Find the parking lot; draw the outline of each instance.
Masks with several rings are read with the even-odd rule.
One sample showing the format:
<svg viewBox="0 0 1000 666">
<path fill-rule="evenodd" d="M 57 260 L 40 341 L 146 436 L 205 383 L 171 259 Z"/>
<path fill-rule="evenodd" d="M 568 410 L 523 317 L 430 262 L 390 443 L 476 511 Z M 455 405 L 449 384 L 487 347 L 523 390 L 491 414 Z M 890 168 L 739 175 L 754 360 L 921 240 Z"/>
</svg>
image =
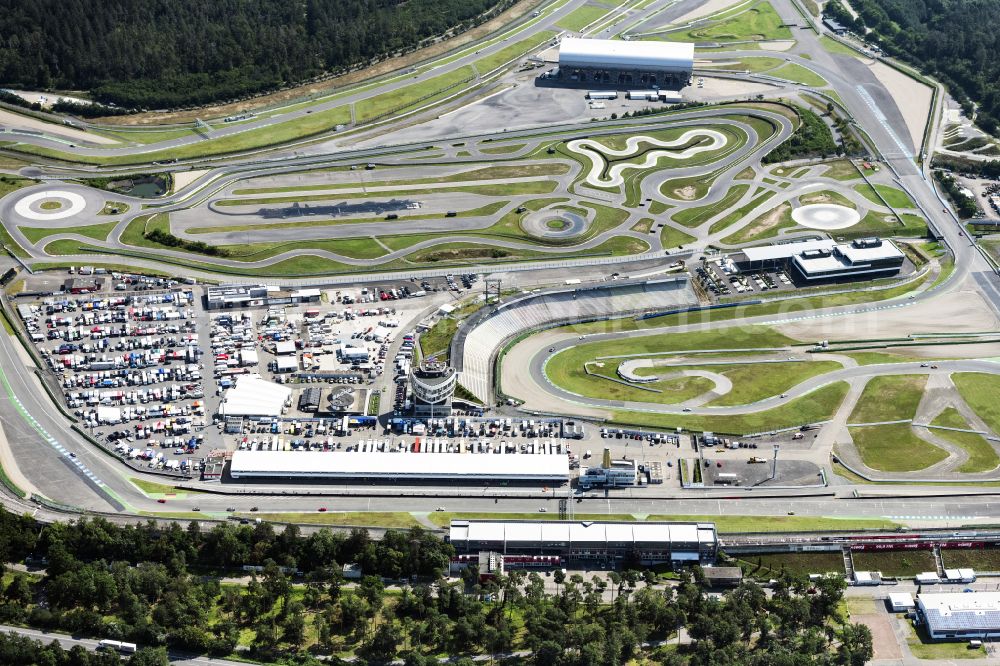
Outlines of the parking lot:
<svg viewBox="0 0 1000 666">
<path fill-rule="evenodd" d="M 735 294 L 742 295 L 775 291 L 794 290 L 795 285 L 785 270 L 766 271 L 762 270 L 742 274 L 729 258 L 723 256 L 709 260 L 695 270 L 695 280 L 715 299 Z"/>
</svg>

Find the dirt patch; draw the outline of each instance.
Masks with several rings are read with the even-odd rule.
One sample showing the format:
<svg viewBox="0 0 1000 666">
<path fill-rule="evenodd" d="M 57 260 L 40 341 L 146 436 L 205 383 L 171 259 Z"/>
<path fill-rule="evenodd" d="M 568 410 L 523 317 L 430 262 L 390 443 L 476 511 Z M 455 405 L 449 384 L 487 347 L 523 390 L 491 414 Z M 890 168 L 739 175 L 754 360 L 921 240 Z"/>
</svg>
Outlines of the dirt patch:
<svg viewBox="0 0 1000 666">
<path fill-rule="evenodd" d="M 677 199 L 689 201 L 695 199 L 697 195 L 697 189 L 693 186 L 688 186 L 673 190 L 673 193 Z"/>
<path fill-rule="evenodd" d="M 832 198 L 828 194 L 822 193 L 817 193 L 799 197 L 799 199 L 802 204 L 827 203 L 831 202 Z"/>
<path fill-rule="evenodd" d="M 761 50 L 770 51 L 787 51 L 797 43 L 793 40 L 777 40 L 779 41 L 761 42 L 759 46 Z"/>
<path fill-rule="evenodd" d="M 173 175 L 173 189 L 176 193 L 208 172 L 207 170 L 190 170 L 192 171 L 176 172 Z"/>
<path fill-rule="evenodd" d="M 891 67 L 881 62 L 875 62 L 868 67 L 895 100 L 906 100 L 906 104 L 896 104 L 903 117 L 913 144 L 919 150 L 922 144 L 926 123 L 928 119 L 933 95 L 932 89 Z"/>
<path fill-rule="evenodd" d="M 870 629 L 872 636 L 872 643 L 874 651 L 873 660 L 888 659 L 901 659 L 903 655 L 892 626 L 895 619 L 886 614 L 870 615 L 851 616 L 852 622 L 863 624 Z"/>
<path fill-rule="evenodd" d="M 93 122 L 112 122 L 123 125 L 153 125 L 171 123 L 193 122 L 197 118 L 212 118 L 238 114 L 240 112 L 281 105 L 309 96 L 326 94 L 337 88 L 361 82 L 418 64 L 485 37 L 530 12 L 541 4 L 541 0 L 523 0 L 490 21 L 459 35 L 400 57 L 391 58 L 366 68 L 322 82 L 304 85 L 243 101 L 206 107 L 162 113 L 147 113 L 109 118 L 98 118 Z"/>
<path fill-rule="evenodd" d="M 762 217 L 751 227 L 743 232 L 743 237 L 751 239 L 777 226 L 781 223 L 784 216 L 790 213 L 791 209 L 789 204 L 783 203 Z"/>
</svg>

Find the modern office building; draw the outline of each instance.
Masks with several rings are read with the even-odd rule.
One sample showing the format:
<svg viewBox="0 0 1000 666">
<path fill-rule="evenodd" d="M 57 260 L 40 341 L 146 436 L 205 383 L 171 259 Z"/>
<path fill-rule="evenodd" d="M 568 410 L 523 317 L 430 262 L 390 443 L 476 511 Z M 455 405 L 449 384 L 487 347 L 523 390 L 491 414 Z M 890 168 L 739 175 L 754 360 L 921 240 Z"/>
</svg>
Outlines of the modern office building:
<svg viewBox="0 0 1000 666">
<path fill-rule="evenodd" d="M 875 237 L 859 239 L 841 244 L 831 239 L 801 241 L 747 248 L 729 257 L 740 272 L 786 270 L 792 279 L 802 283 L 819 283 L 827 281 L 871 279 L 898 274 L 904 262 L 905 256 L 891 241 Z"/>
</svg>

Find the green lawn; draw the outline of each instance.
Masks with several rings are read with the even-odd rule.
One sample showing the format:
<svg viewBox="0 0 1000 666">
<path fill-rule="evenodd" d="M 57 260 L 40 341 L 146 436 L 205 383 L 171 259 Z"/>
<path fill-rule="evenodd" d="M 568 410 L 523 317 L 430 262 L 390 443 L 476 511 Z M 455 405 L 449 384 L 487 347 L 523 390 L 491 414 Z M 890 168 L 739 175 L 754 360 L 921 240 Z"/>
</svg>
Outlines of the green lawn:
<svg viewBox="0 0 1000 666">
<path fill-rule="evenodd" d="M 951 375 L 952 380 L 962 398 L 995 434 L 1000 434 L 1000 404 L 995 397 L 1000 394 L 1000 376 L 981 373 L 956 373 Z"/>
<path fill-rule="evenodd" d="M 767 56 L 761 56 L 759 57 L 749 57 L 739 60 L 737 65 L 724 66 L 725 69 L 730 69 L 748 71 L 755 73 L 761 73 L 773 69 L 782 65 L 785 61 L 781 59 Z"/>
<path fill-rule="evenodd" d="M 826 80 L 808 68 L 796 63 L 788 63 L 783 66 L 773 71 L 769 72 L 769 75 L 816 88 L 824 87 L 829 84 Z"/>
<path fill-rule="evenodd" d="M 923 631 L 915 628 L 908 621 L 906 625 L 908 635 L 907 644 L 910 651 L 916 659 L 927 660 L 939 660 L 949 664 L 952 660 L 971 659 L 983 659 L 987 654 L 985 647 L 981 646 L 972 650 L 966 641 L 938 641 L 927 638 Z"/>
<path fill-rule="evenodd" d="M 661 243 L 664 248 L 674 248 L 684 246 L 696 240 L 694 236 L 685 233 L 670 226 L 665 224 L 660 233 Z"/>
<path fill-rule="evenodd" d="M 828 420 L 837 410 L 847 393 L 849 386 L 846 382 L 838 382 L 818 389 L 806 395 L 772 409 L 741 415 L 720 416 L 672 415 L 640 412 L 614 411 L 611 422 L 626 425 L 640 425 L 659 428 L 683 428 L 693 431 L 707 431 L 743 435 L 786 428 Z"/>
<path fill-rule="evenodd" d="M 878 192 L 892 208 L 915 208 L 915 205 L 910 197 L 904 192 L 897 188 L 885 185 L 877 184 L 873 186 L 865 184 L 855 186 L 855 189 L 870 201 L 879 205 L 884 205 L 881 199 L 872 188 Z"/>
<path fill-rule="evenodd" d="M 388 114 L 406 109 L 422 101 L 429 101 L 429 98 L 440 94 L 446 90 L 458 91 L 460 87 L 468 88 L 466 82 L 470 81 L 476 74 L 471 66 L 465 66 L 444 74 L 395 90 L 387 92 L 359 101 L 355 103 L 355 120 L 358 124 L 376 120 Z"/>
<path fill-rule="evenodd" d="M 672 215 L 672 220 L 688 228 L 697 228 L 706 222 L 712 217 L 724 211 L 736 203 L 749 189 L 750 185 L 736 185 L 731 187 L 719 201 L 709 205 L 685 208 L 679 210 Z"/>
<path fill-rule="evenodd" d="M 826 163 L 827 169 L 820 174 L 825 177 L 843 181 L 851 180 L 861 178 L 861 175 L 856 167 L 848 160 L 838 160 L 832 162 Z"/>
<path fill-rule="evenodd" d="M 475 61 L 474 65 L 480 76 L 485 75 L 497 68 L 534 50 L 554 38 L 556 33 L 549 31 L 543 31 L 517 42 L 493 54 Z"/>
<path fill-rule="evenodd" d="M 242 518 L 259 519 L 263 521 L 305 524 L 334 525 L 398 528 L 408 528 L 422 525 L 411 514 L 404 512 L 343 512 L 330 511 L 324 512 L 240 513 L 232 514 Z"/>
<path fill-rule="evenodd" d="M 928 550 L 920 550 L 918 551 L 865 551 L 853 553 L 854 566 L 856 571 L 880 571 L 884 576 L 911 577 L 919 573 L 937 570 L 932 553 Z"/>
<path fill-rule="evenodd" d="M 859 54 L 852 49 L 825 35 L 820 37 L 820 42 L 824 49 L 833 54 L 839 55 L 856 56 Z"/>
<path fill-rule="evenodd" d="M 758 364 L 751 363 L 721 366 L 702 366 L 698 369 L 722 373 L 733 382 L 733 391 L 710 402 L 708 406 L 727 406 L 748 404 L 780 394 L 808 379 L 829 372 L 841 369 L 841 364 L 833 361 L 818 361 L 816 362 L 793 362 Z"/>
<path fill-rule="evenodd" d="M 420 334 L 418 338 L 420 346 L 421 355 L 425 358 L 434 355 L 441 361 L 447 361 L 449 346 L 458 328 L 458 321 L 447 317 L 443 317 L 425 332 Z"/>
<path fill-rule="evenodd" d="M 942 549 L 942 556 L 945 566 L 949 568 L 972 568 L 977 571 L 1000 571 L 1000 548 L 977 548 L 975 549 Z"/>
<path fill-rule="evenodd" d="M 134 477 L 130 477 L 129 481 L 145 493 L 151 495 L 171 495 L 184 496 L 188 494 L 195 494 L 200 493 L 200 491 L 184 489 L 178 489 L 174 486 L 141 479 Z"/>
<path fill-rule="evenodd" d="M 596 380 L 584 372 L 584 364 L 596 361 L 601 357 L 625 354 L 638 355 L 673 351 L 785 347 L 795 341 L 767 327 L 740 327 L 740 328 L 638 336 L 630 337 L 625 348 L 620 340 L 580 344 L 558 352 L 548 360 L 545 371 L 550 381 L 568 391 L 582 394 L 597 381 L 602 387 L 614 384 L 605 380 Z M 614 377 L 615 369 L 622 358 L 599 360 L 605 363 L 605 369 L 594 369 Z M 648 392 L 640 392 L 652 397 Z"/>
<path fill-rule="evenodd" d="M 505 145 L 492 145 L 480 147 L 480 152 L 484 154 L 507 154 L 516 152 L 524 148 L 526 144 L 507 144 Z"/>
<path fill-rule="evenodd" d="M 610 11 L 605 7 L 600 7 L 586 4 L 576 9 L 556 23 L 559 28 L 573 32 L 579 32 L 581 29 L 605 16 Z"/>
<path fill-rule="evenodd" d="M 968 460 L 959 467 L 957 471 L 964 473 L 972 473 L 988 471 L 993 469 L 1000 465 L 1000 458 L 991 444 L 983 436 L 973 433 L 934 429 L 934 434 L 955 444 L 965 450 L 969 456 Z M 935 425 L 954 428 L 971 429 L 971 425 L 955 407 L 949 407 L 944 410 L 932 421 L 931 425 Z"/>
<path fill-rule="evenodd" d="M 715 234 L 740 221 L 759 206 L 776 194 L 771 191 L 764 191 L 739 208 L 729 213 L 712 224 L 709 229 L 709 234 Z"/>
<path fill-rule="evenodd" d="M 920 402 L 927 379 L 927 375 L 890 375 L 873 377 L 869 380 L 853 411 L 847 422 L 858 424 L 912 419 Z"/>
<path fill-rule="evenodd" d="M 919 361 L 924 361 L 925 357 L 913 356 L 909 356 L 890 352 L 874 351 L 856 351 L 843 354 L 857 361 L 859 365 L 866 365 L 896 363 Z"/>
<path fill-rule="evenodd" d="M 108 235 L 111 231 L 118 223 L 118 220 L 105 223 L 92 225 L 87 225 L 70 228 L 52 228 L 18 227 L 25 237 L 34 244 L 47 237 L 57 234 L 66 233 L 70 233 L 82 235 L 92 239 L 101 241 L 106 240 Z"/>
<path fill-rule="evenodd" d="M 674 32 L 663 35 L 665 39 L 673 41 L 722 42 L 760 40 L 783 40 L 792 39 L 792 35 L 772 6 L 766 2 L 760 2 L 750 8 L 728 17 L 685 31 Z"/>
<path fill-rule="evenodd" d="M 4 175 L 0 175 L 0 198 L 21 188 L 37 184 L 39 182 L 34 180 Z M 29 253 L 22 248 L 10 235 L 6 228 L 0 224 L 0 242 L 14 254 L 18 257 L 22 258 L 26 258 L 30 257 Z"/>
<path fill-rule="evenodd" d="M 784 553 L 771 553 L 736 556 L 739 564 L 746 574 L 768 579 L 777 577 L 784 571 L 796 576 L 805 576 L 815 573 L 826 573 L 830 572 L 844 574 L 844 562 L 842 554 L 838 551 L 832 552 Z"/>
<path fill-rule="evenodd" d="M 918 437 L 908 423 L 858 427 L 853 427 L 849 429 L 856 448 L 865 464 L 872 469 L 888 472 L 908 472 L 924 469 L 945 459 L 948 455 L 946 451 Z"/>
</svg>

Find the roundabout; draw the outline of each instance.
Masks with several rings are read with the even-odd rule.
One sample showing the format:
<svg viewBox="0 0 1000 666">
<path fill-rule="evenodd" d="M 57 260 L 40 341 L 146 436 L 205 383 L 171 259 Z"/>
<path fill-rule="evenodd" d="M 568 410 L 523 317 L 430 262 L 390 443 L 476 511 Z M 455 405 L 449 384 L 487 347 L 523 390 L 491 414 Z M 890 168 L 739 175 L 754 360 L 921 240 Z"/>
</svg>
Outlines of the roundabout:
<svg viewBox="0 0 1000 666">
<path fill-rule="evenodd" d="M 818 230 L 835 230 L 848 228 L 857 224 L 861 218 L 858 212 L 848 207 L 836 204 L 813 204 L 795 208 L 791 214 L 792 219 L 800 226 Z"/>
<path fill-rule="evenodd" d="M 63 190 L 44 190 L 32 193 L 18 200 L 15 206 L 15 212 L 24 219 L 35 221 L 44 221 L 59 220 L 74 216 L 86 210 L 86 200 L 79 193 Z"/>
</svg>

